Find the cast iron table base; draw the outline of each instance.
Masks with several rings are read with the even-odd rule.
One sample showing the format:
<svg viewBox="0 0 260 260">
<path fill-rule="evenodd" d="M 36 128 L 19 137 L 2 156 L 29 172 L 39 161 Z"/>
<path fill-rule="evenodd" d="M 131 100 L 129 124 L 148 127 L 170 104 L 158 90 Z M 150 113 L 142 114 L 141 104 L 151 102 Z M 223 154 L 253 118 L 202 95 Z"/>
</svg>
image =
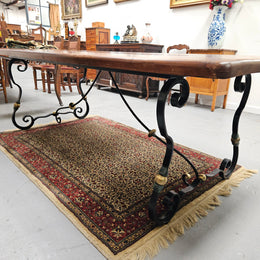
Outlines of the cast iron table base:
<svg viewBox="0 0 260 260">
<path fill-rule="evenodd" d="M 220 165 L 219 169 L 216 169 L 208 175 L 199 174 L 195 167 L 184 155 L 174 148 L 174 142 L 171 136 L 168 136 L 165 118 L 165 105 L 167 101 L 169 93 L 171 92 L 171 105 L 180 108 L 186 104 L 189 96 L 189 85 L 185 78 L 180 76 L 172 76 L 165 82 L 159 94 L 157 105 L 157 121 L 159 130 L 161 135 L 164 139 L 156 135 L 155 130 L 148 128 L 136 114 L 125 99 L 116 82 L 111 72 L 109 72 L 110 76 L 120 95 L 123 101 L 132 114 L 141 125 L 146 129 L 149 137 L 154 137 L 164 144 L 166 148 L 165 154 L 161 168 L 156 176 L 152 193 L 149 204 L 149 215 L 151 219 L 155 221 L 156 225 L 160 226 L 168 223 L 177 211 L 180 202 L 183 197 L 194 190 L 198 184 L 203 183 L 208 178 L 218 175 L 224 179 L 229 178 L 234 170 L 237 163 L 239 150 L 239 140 L 238 127 L 241 114 L 246 104 L 249 95 L 251 83 L 251 74 L 245 75 L 245 82 L 242 81 L 242 76 L 235 77 L 234 90 L 238 92 L 243 92 L 241 101 L 234 115 L 233 122 L 231 139 L 233 147 L 233 155 L 232 159 L 224 159 Z M 19 95 L 17 101 L 14 105 L 14 109 L 12 117 L 12 121 L 16 127 L 23 130 L 31 128 L 38 119 L 46 118 L 51 116 L 55 117 L 57 123 L 61 123 L 61 115 L 73 113 L 76 118 L 83 119 L 89 114 L 89 106 L 87 100 L 87 96 L 93 87 L 100 74 L 100 71 L 86 93 L 75 103 L 71 103 L 67 106 L 61 107 L 54 112 L 46 115 L 35 117 L 31 115 L 26 115 L 22 118 L 23 124 L 20 124 L 17 120 L 17 112 L 20 108 L 22 93 L 22 88 L 14 79 L 12 72 L 12 68 L 14 64 L 18 64 L 17 67 L 18 71 L 23 72 L 27 70 L 28 66 L 28 61 L 21 59 L 11 59 L 9 63 L 9 74 L 13 85 L 17 87 L 19 91 Z M 164 212 L 157 214 L 157 205 L 159 196 L 167 182 L 168 170 L 173 153 L 174 152 L 183 157 L 187 163 L 191 166 L 195 173 L 195 179 L 190 182 L 190 176 L 184 173 L 181 177 L 186 187 L 177 192 L 173 190 L 167 193 L 163 201 L 165 208 Z M 83 94 L 81 85 L 84 81 L 86 74 L 86 69 L 80 84 L 80 89 Z M 176 86 L 181 86 L 176 92 Z M 78 104 L 84 104 L 84 109 Z M 160 76 L 165 77 L 165 75 Z"/>
</svg>

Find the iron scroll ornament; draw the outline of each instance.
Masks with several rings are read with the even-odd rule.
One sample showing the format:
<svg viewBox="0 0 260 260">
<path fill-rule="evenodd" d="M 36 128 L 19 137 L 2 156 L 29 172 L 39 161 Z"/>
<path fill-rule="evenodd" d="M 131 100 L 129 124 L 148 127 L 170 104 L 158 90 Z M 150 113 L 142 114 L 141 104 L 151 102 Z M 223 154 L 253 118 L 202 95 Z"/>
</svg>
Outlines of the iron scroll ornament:
<svg viewBox="0 0 260 260">
<path fill-rule="evenodd" d="M 224 179 L 229 179 L 232 174 L 237 164 L 239 153 L 239 147 L 240 139 L 238 131 L 239 121 L 244 108 L 246 104 L 250 93 L 251 85 L 251 74 L 248 74 L 244 76 L 246 81 L 242 82 L 243 76 L 239 76 L 235 78 L 234 85 L 234 91 L 237 92 L 243 93 L 240 103 L 235 113 L 233 118 L 232 129 L 231 141 L 233 146 L 233 153 L 232 160 L 225 158 L 221 163 L 219 169 L 215 169 L 213 172 L 208 175 L 208 177 L 212 177 L 218 174 Z"/>
<path fill-rule="evenodd" d="M 94 81 L 88 90 L 84 95 L 82 89 L 81 85 L 84 81 L 86 77 L 86 69 L 84 69 L 83 78 L 80 79 L 79 87 L 82 97 L 75 103 L 71 103 L 67 106 L 61 107 L 52 113 L 46 115 L 34 117 L 31 115 L 27 115 L 23 116 L 22 120 L 24 124 L 22 125 L 18 123 L 16 117 L 16 113 L 20 107 L 22 95 L 22 89 L 20 85 L 16 83 L 13 77 L 12 68 L 14 64 L 17 64 L 17 70 L 20 72 L 25 72 L 28 68 L 28 61 L 20 59 L 11 59 L 8 63 L 8 71 L 11 82 L 18 88 L 19 95 L 17 100 L 15 104 L 14 103 L 14 108 L 12 116 L 12 121 L 15 126 L 21 130 L 25 130 L 29 129 L 34 125 L 35 121 L 42 118 L 46 118 L 51 116 L 55 117 L 56 123 L 61 123 L 61 115 L 70 114 L 74 114 L 75 118 L 81 119 L 85 118 L 89 112 L 89 106 L 86 97 L 87 95 L 93 87 L 96 81 Z M 76 106 L 80 103 L 84 103 L 84 107 Z M 99 77 L 97 76 L 95 80 L 96 80 Z"/>
<path fill-rule="evenodd" d="M 160 214 L 157 213 L 157 203 L 159 196 L 160 192 L 163 190 L 164 186 L 167 182 L 168 170 L 170 164 L 174 149 L 174 143 L 172 138 L 168 135 L 166 126 L 165 117 L 165 106 L 167 98 L 170 92 L 176 85 L 180 85 L 180 88 L 178 92 L 174 91 L 171 95 L 171 105 L 179 108 L 183 107 L 186 103 L 188 99 L 189 95 L 189 85 L 187 81 L 182 77 L 174 77 L 167 80 L 160 92 L 157 103 L 157 121 L 158 125 L 161 135 L 165 138 L 166 142 L 166 150 L 162 166 L 155 178 L 153 190 L 149 204 L 149 215 L 151 219 L 155 221 L 156 225 L 160 226 L 168 223 L 173 216 L 177 210 L 181 198 L 179 194 L 175 191 L 171 191 L 164 199 L 166 210 Z M 195 171 L 196 175 L 198 174 L 194 166 L 190 163 Z"/>
<path fill-rule="evenodd" d="M 180 202 L 182 198 L 185 194 L 190 192 L 200 183 L 204 181 L 206 177 L 199 173 L 191 161 L 182 154 L 176 149 L 174 147 L 174 143 L 172 139 L 167 132 L 165 117 L 165 106 L 168 95 L 173 90 L 170 100 L 172 106 L 180 108 L 184 106 L 188 100 L 189 94 L 189 85 L 187 81 L 182 77 L 173 77 L 168 80 L 164 85 L 161 90 L 158 98 L 157 107 L 157 121 L 158 125 L 161 135 L 165 138 L 166 142 L 166 150 L 162 166 L 155 178 L 153 190 L 149 203 L 149 215 L 151 219 L 155 221 L 156 225 L 160 226 L 168 223 L 177 211 Z M 188 179 L 191 177 L 189 175 L 184 173 L 181 177 L 186 187 L 178 192 L 172 190 L 167 193 L 163 199 L 164 211 L 159 214 L 157 212 L 157 204 L 160 194 L 167 182 L 168 170 L 171 160 L 174 151 L 179 155 L 183 157 L 190 166 L 195 174 L 195 178 L 189 183 Z M 179 90 L 174 89 L 175 85 L 181 85 Z"/>
</svg>

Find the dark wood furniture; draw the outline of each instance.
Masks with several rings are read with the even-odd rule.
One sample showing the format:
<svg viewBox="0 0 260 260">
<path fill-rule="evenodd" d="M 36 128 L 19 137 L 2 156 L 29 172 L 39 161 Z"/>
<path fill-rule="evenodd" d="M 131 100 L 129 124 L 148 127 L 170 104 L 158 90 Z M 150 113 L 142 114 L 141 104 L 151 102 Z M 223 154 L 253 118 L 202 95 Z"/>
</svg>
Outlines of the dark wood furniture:
<svg viewBox="0 0 260 260">
<path fill-rule="evenodd" d="M 120 89 L 136 93 L 139 93 L 140 98 L 149 96 L 151 94 L 158 93 L 159 85 L 158 81 L 154 81 L 149 84 L 148 89 L 146 83 L 148 77 L 141 75 L 135 75 L 124 73 L 115 73 L 115 78 L 118 85 Z M 161 53 L 162 51 L 163 45 L 147 44 L 136 43 L 134 44 L 103 44 L 96 47 L 98 51 L 106 51 L 127 52 L 133 52 L 156 53 Z M 112 82 L 108 73 L 103 71 L 100 76 L 97 82 L 98 88 L 104 87 L 108 87 L 115 88 L 115 86 Z"/>
<path fill-rule="evenodd" d="M 99 51 L 106 51 L 125 52 L 136 52 L 155 53 L 161 53 L 162 51 L 163 45 L 152 44 L 134 43 L 128 43 L 126 44 L 103 44 L 101 45 L 97 44 L 96 49 Z"/>
<path fill-rule="evenodd" d="M 85 29 L 86 35 L 86 50 L 91 51 L 95 51 L 97 50 L 96 47 L 97 44 L 109 44 L 110 42 L 110 29 L 105 28 L 101 27 L 94 27 L 93 25 L 93 27 Z M 87 72 L 87 78 L 91 80 L 94 80 L 96 76 L 96 70 L 90 69 Z M 98 25 L 104 25 L 101 23 L 95 23 Z"/>
<path fill-rule="evenodd" d="M 205 95 L 212 96 L 212 100 L 211 111 L 213 112 L 215 109 L 216 100 L 217 96 L 224 96 L 223 103 L 223 109 L 225 109 L 226 105 L 229 87 L 230 79 L 216 79 L 204 78 L 192 77 L 188 77 L 187 79 L 189 83 L 191 93 L 195 93 L 195 102 L 197 105 L 198 101 L 198 96 L 201 95 Z M 236 50 L 218 49 L 190 49 L 189 52 L 191 54 L 209 54 L 230 55 L 235 55 L 237 51 Z"/>
<path fill-rule="evenodd" d="M 3 49 L 0 49 L 0 56 L 9 59 L 9 72 L 13 74 L 13 69 L 17 68 L 16 63 L 27 65 L 28 60 L 53 63 L 56 69 L 59 65 L 76 66 L 87 68 L 93 68 L 106 71 L 169 78 L 161 89 L 157 102 L 156 117 L 161 136 L 163 137 L 158 136 L 154 130 L 150 128 L 136 115 L 131 107 L 123 97 L 123 101 L 126 105 L 132 114 L 148 133 L 148 137 L 154 137 L 164 145 L 166 149 L 161 168 L 155 176 L 153 188 L 149 203 L 149 216 L 158 225 L 163 225 L 169 222 L 178 209 L 180 203 L 184 197 L 195 191 L 197 185 L 205 185 L 204 181 L 215 176 L 224 179 L 229 178 L 235 169 L 238 161 L 239 147 L 240 138 L 238 133 L 240 116 L 245 106 L 249 96 L 251 85 L 251 73 L 260 73 L 260 57 L 227 55 L 194 54 L 176 55 L 167 54 L 139 53 L 92 52 L 48 50 L 35 50 Z M 242 93 L 242 98 L 234 115 L 232 125 L 232 136 L 231 140 L 233 148 L 233 152 L 232 159 L 224 159 L 212 172 L 205 174 L 199 174 L 195 166 L 179 151 L 175 149 L 173 139 L 168 133 L 166 125 L 165 108 L 167 101 L 168 94 L 175 85 L 181 84 L 181 93 L 172 93 L 172 105 L 180 108 L 185 105 L 189 95 L 189 87 L 184 77 L 188 77 L 186 76 L 219 79 L 228 79 L 232 77 L 236 77 L 234 84 L 234 91 Z M 35 112 L 32 107 L 33 115 L 25 115 L 21 121 L 16 119 L 22 114 L 17 112 L 21 106 L 22 91 L 23 86 L 15 84 L 19 92 L 17 101 L 14 105 L 12 120 L 15 126 L 21 129 L 28 129 L 32 127 L 37 120 L 49 117 L 54 117 L 59 124 L 61 121 L 61 117 L 66 114 L 72 114 L 78 118 L 83 118 L 88 115 L 89 109 L 88 98 L 87 98 L 89 91 L 93 88 L 94 82 L 87 92 L 75 103 L 71 102 L 68 106 L 58 108 L 55 112 L 42 116 L 34 116 Z M 194 178 L 190 179 L 184 172 L 181 177 L 183 184 L 178 185 L 178 190 L 171 190 L 162 198 L 165 208 L 161 213 L 157 212 L 157 203 L 161 192 L 167 184 L 168 170 L 174 151 L 183 158 L 185 163 L 194 170 Z M 16 79 L 11 75 L 11 79 L 16 83 Z"/>
</svg>

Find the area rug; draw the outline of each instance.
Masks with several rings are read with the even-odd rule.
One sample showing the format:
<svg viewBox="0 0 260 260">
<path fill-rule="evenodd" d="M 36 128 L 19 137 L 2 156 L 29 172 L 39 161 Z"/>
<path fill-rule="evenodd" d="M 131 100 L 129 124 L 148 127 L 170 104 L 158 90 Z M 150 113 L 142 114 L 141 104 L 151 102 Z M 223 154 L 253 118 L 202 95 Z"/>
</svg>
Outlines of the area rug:
<svg viewBox="0 0 260 260">
<path fill-rule="evenodd" d="M 180 208 L 169 224 L 162 227 L 156 227 L 154 222 L 149 219 L 148 212 L 148 204 L 152 190 L 155 176 L 158 172 L 161 166 L 165 150 L 164 145 L 154 138 L 149 138 L 147 134 L 113 121 L 96 116 L 81 120 L 77 120 L 34 128 L 26 131 L 13 131 L 0 133 L 0 147 L 73 223 L 107 259 L 143 259 L 147 256 L 151 257 L 157 254 L 162 247 L 166 247 L 178 237 L 183 234 L 185 229 L 189 228 L 197 222 L 199 218 L 207 215 L 207 211 L 220 204 L 219 195 L 230 195 L 231 186 L 237 186 L 243 179 L 252 175 L 252 171 L 239 167 L 229 180 L 223 182 L 220 177 L 209 178 L 181 203 Z M 194 179 L 194 174 L 190 166 L 175 152 L 169 170 L 169 180 L 161 195 L 172 189 L 177 190 L 184 186 L 181 177 L 183 173 L 189 173 Z M 201 174 L 207 174 L 220 165 L 221 160 L 214 157 L 177 144 L 174 146 L 190 159 L 197 168 Z M 163 206 L 159 204 L 159 209 Z"/>
</svg>

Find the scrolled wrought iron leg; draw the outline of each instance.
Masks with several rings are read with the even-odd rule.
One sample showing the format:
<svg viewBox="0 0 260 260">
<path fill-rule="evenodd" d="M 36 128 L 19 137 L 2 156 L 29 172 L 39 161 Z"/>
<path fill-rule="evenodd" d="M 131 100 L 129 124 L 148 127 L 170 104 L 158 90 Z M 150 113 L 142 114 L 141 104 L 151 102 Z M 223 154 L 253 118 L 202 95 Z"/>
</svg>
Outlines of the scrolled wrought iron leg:
<svg viewBox="0 0 260 260">
<path fill-rule="evenodd" d="M 240 103 L 235 113 L 233 118 L 232 131 L 231 141 L 233 146 L 233 154 L 232 161 L 228 160 L 229 159 L 224 159 L 221 164 L 220 167 L 219 175 L 224 179 L 225 179 L 229 178 L 232 174 L 236 166 L 238 160 L 239 150 L 239 146 L 240 138 L 238 133 L 238 129 L 240 117 L 247 102 L 249 95 L 251 87 L 251 75 L 249 75 L 251 74 L 245 75 L 245 82 L 242 82 L 242 76 L 236 77 L 234 84 L 234 90 L 237 92 L 243 92 L 242 98 Z"/>
<path fill-rule="evenodd" d="M 24 117 L 23 120 L 27 125 L 26 126 L 22 126 L 17 123 L 16 118 L 16 112 L 19 110 L 21 102 L 22 93 L 22 89 L 20 85 L 16 83 L 13 77 L 12 68 L 13 64 L 17 64 L 17 70 L 20 72 L 24 72 L 27 70 L 28 66 L 28 61 L 23 60 L 19 59 L 11 59 L 8 63 L 8 71 L 10 79 L 10 80 L 18 89 L 18 98 L 15 104 L 14 103 L 14 108 L 12 116 L 12 121 L 14 125 L 18 128 L 23 129 L 27 129 L 31 127 L 34 123 L 34 120 L 32 116 L 28 116 L 30 115 Z"/>
<path fill-rule="evenodd" d="M 171 103 L 172 105 L 180 108 L 185 104 L 188 98 L 189 94 L 189 86 L 187 82 L 184 78 L 179 77 L 175 77 L 169 79 L 164 85 L 161 90 L 158 98 L 157 107 L 157 120 L 159 129 L 161 134 L 166 140 L 166 150 L 162 166 L 158 174 L 156 175 L 153 190 L 149 204 L 149 215 L 151 219 L 155 221 L 157 225 L 162 225 L 168 223 L 173 216 L 177 210 L 181 197 L 177 192 L 173 191 L 167 194 L 165 200 L 164 198 L 164 203 L 167 209 L 163 213 L 159 215 L 156 210 L 156 207 L 159 195 L 162 190 L 167 182 L 168 170 L 171 160 L 174 149 L 174 143 L 172 139 L 167 132 L 165 120 L 165 106 L 168 95 L 171 89 L 177 84 L 181 84 L 182 86 L 180 93 L 173 93 L 171 97 Z"/>
</svg>

